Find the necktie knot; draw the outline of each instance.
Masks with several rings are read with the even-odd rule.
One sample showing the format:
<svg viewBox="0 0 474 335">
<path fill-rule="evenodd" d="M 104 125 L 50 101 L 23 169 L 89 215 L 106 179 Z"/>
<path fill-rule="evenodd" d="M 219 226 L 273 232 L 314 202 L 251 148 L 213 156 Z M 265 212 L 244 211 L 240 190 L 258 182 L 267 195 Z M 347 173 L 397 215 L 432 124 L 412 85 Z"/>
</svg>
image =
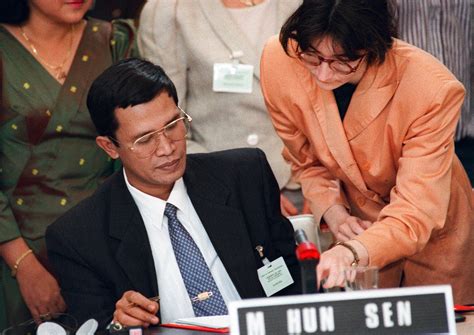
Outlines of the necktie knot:
<svg viewBox="0 0 474 335">
<path fill-rule="evenodd" d="M 166 203 L 164 214 L 169 220 L 173 220 L 177 219 L 177 207 L 170 203 Z"/>
</svg>

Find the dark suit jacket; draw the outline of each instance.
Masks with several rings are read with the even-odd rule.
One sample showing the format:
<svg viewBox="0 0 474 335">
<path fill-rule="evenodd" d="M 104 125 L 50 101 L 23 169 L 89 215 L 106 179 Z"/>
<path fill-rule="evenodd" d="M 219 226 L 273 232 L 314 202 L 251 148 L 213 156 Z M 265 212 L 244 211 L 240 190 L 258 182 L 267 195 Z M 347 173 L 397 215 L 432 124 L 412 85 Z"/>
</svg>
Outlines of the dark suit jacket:
<svg viewBox="0 0 474 335">
<path fill-rule="evenodd" d="M 126 186 L 122 172 L 118 172 L 103 184 L 93 195 L 69 211 L 48 228 L 46 235 L 49 259 L 58 278 L 68 309 L 80 322 L 93 316 L 103 325 L 111 320 L 116 302 L 126 290 L 136 290 L 149 297 L 158 295 L 158 286 L 150 245 L 144 224 L 138 209 Z M 257 149 L 238 149 L 207 154 L 188 154 L 184 180 L 190 198 L 216 250 L 236 288 L 242 298 L 265 297 L 257 276 L 257 269 L 263 265 L 254 247 L 262 245 L 266 255 L 271 261 L 283 255 L 295 282 L 279 294 L 300 294 L 300 274 L 295 252 L 292 224 L 281 214 L 280 207 L 279 188 L 263 152 Z"/>
</svg>

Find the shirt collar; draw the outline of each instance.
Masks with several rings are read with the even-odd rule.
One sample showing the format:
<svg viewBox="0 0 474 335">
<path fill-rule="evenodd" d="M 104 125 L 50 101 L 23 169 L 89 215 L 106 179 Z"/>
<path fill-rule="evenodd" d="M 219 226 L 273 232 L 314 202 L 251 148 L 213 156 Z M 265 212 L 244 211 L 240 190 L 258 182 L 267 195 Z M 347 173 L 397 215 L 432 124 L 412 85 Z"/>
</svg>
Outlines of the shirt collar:
<svg viewBox="0 0 474 335">
<path fill-rule="evenodd" d="M 161 199 L 143 192 L 137 188 L 130 184 L 129 180 L 128 180 L 125 168 L 123 168 L 123 173 L 126 185 L 134 200 L 142 216 L 150 215 L 160 230 L 163 226 L 163 220 L 166 203 L 170 203 L 178 208 L 178 215 L 179 217 L 181 211 L 187 219 L 189 213 L 188 206 L 188 199 L 187 190 L 182 177 L 175 181 L 169 197 L 167 201 Z"/>
</svg>

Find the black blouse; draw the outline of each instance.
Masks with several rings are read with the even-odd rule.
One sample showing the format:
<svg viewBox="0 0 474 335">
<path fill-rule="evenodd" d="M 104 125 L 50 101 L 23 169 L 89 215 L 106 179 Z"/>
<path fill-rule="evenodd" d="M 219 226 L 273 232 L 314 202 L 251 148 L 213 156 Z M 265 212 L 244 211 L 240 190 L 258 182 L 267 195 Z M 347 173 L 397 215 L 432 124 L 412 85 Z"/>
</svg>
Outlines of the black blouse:
<svg viewBox="0 0 474 335">
<path fill-rule="evenodd" d="M 342 120 L 344 120 L 344 117 L 348 108 L 353 94 L 357 86 L 357 85 L 347 83 L 333 90 L 337 104 L 341 119 Z"/>
</svg>

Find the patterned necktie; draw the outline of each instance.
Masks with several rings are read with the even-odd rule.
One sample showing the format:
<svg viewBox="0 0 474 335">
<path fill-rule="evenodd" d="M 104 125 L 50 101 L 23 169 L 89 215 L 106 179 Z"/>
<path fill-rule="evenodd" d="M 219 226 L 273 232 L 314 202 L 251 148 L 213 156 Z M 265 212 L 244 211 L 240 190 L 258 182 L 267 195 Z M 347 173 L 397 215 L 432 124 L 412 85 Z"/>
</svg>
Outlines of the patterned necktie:
<svg viewBox="0 0 474 335">
<path fill-rule="evenodd" d="M 202 254 L 193 239 L 185 228 L 177 218 L 177 208 L 173 205 L 167 202 L 164 213 L 168 220 L 169 234 L 177 262 L 179 268 L 196 316 L 224 315 L 228 313 L 226 305 L 207 265 Z M 203 292 L 212 292 L 212 296 L 206 300 L 200 301 L 194 301 L 197 296 Z"/>
</svg>

